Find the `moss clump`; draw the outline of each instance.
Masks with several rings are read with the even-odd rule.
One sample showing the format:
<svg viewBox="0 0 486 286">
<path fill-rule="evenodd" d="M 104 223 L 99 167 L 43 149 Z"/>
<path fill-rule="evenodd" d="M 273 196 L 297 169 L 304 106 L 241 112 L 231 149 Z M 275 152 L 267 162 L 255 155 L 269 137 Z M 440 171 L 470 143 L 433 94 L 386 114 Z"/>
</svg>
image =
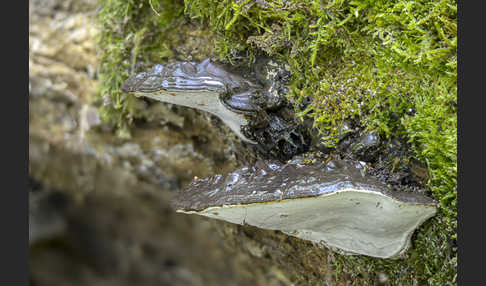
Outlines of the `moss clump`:
<svg viewBox="0 0 486 286">
<path fill-rule="evenodd" d="M 100 65 L 101 95 L 106 94 L 105 117 L 124 130 L 134 115 L 132 98 L 122 93 L 119 87 L 130 71 L 137 68 L 137 62 L 154 63 L 165 62 L 183 42 L 174 35 L 185 33 L 179 31 L 189 17 L 199 21 L 217 36 L 216 52 L 231 62 L 238 51 L 246 51 L 252 56 L 261 51 L 289 63 L 293 75 L 290 87 L 289 99 L 295 104 L 296 112 L 302 117 L 313 118 L 314 126 L 323 141 L 332 146 L 337 140 L 338 129 L 345 120 L 360 122 L 363 127 L 385 136 L 395 136 L 409 139 L 415 159 L 427 164 L 430 177 L 428 184 L 433 195 L 440 204 L 439 214 L 423 226 L 415 235 L 409 257 L 402 261 L 381 260 L 363 257 L 337 256 L 336 265 L 345 272 L 350 272 L 359 285 L 374 285 L 376 276 L 370 275 L 357 276 L 360 272 L 375 273 L 382 270 L 389 275 L 391 284 L 411 285 L 417 282 L 432 285 L 456 284 L 457 251 L 454 246 L 457 232 L 456 184 L 457 66 L 457 10 L 455 1 L 356 0 L 351 1 L 291 0 L 256 1 L 250 0 L 187 0 L 183 3 L 166 0 L 138 1 L 100 0 L 103 5 L 99 15 L 102 26 Z"/>
</svg>

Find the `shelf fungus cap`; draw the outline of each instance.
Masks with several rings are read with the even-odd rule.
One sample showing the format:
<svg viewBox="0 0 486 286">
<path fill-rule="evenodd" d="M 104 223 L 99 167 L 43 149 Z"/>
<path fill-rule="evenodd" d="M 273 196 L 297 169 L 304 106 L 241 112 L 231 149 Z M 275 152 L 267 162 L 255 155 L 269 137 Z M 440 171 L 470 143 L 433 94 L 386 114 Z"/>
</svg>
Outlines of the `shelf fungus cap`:
<svg viewBox="0 0 486 286">
<path fill-rule="evenodd" d="M 257 112 L 258 108 L 251 101 L 251 97 L 260 91 L 261 87 L 238 75 L 228 71 L 222 66 L 207 59 L 200 63 L 188 62 L 179 62 L 163 65 L 156 65 L 147 71 L 136 74 L 130 77 L 122 84 L 121 89 L 125 92 L 173 104 L 199 109 L 216 115 L 245 142 L 255 144 L 256 142 L 245 136 L 241 131 L 241 127 L 248 124 L 247 117 Z"/>
<path fill-rule="evenodd" d="M 361 169 L 352 162 L 333 160 L 327 163 L 320 161 L 309 163 L 305 160 L 297 159 L 285 164 L 273 161 L 259 161 L 253 166 L 244 167 L 225 175 L 219 175 L 195 180 L 173 200 L 173 205 L 179 213 L 196 214 L 237 224 L 246 224 L 265 229 L 278 230 L 289 235 L 321 244 L 345 254 L 359 254 L 382 258 L 390 258 L 397 257 L 408 249 L 413 231 L 426 220 L 436 214 L 436 201 L 416 193 L 391 191 L 372 177 L 365 176 Z"/>
</svg>

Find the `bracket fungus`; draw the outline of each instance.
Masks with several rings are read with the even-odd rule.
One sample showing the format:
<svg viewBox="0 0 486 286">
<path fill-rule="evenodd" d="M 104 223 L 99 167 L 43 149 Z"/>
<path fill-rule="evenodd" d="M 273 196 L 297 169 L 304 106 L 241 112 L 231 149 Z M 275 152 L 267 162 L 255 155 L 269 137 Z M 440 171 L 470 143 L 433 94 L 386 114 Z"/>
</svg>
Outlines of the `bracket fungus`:
<svg viewBox="0 0 486 286">
<path fill-rule="evenodd" d="M 434 200 L 416 193 L 389 190 L 375 179 L 365 175 L 360 168 L 351 162 L 338 160 L 309 162 L 302 159 L 296 159 L 285 164 L 274 161 L 259 161 L 253 166 L 243 167 L 225 175 L 218 175 L 208 178 L 196 179 L 174 199 L 173 204 L 178 213 L 195 214 L 239 224 L 246 224 L 265 229 L 279 230 L 286 234 L 321 244 L 345 254 L 359 254 L 382 258 L 390 258 L 397 257 L 408 249 L 413 231 L 426 220 L 436 214 L 436 204 Z"/>
<path fill-rule="evenodd" d="M 235 74 L 227 72 L 220 66 L 207 59 L 198 64 L 191 62 L 180 62 L 164 65 L 156 65 L 146 72 L 139 73 L 127 79 L 121 87 L 123 91 L 165 102 L 194 108 L 209 112 L 217 116 L 243 140 L 252 143 L 257 143 L 241 133 L 241 126 L 248 124 L 246 116 L 257 111 L 257 107 L 250 102 L 250 96 L 259 91 L 259 86 Z"/>
<path fill-rule="evenodd" d="M 285 109 L 285 95 L 287 91 L 285 85 L 289 78 L 289 72 L 271 60 L 263 59 L 257 62 L 252 69 L 231 67 L 219 64 L 207 59 L 200 63 L 188 62 L 176 62 L 164 65 L 156 65 L 147 71 L 136 74 L 128 78 L 121 87 L 124 92 L 146 97 L 165 102 L 194 108 L 214 114 L 218 117 L 240 138 L 244 141 L 255 145 L 257 150 L 261 150 L 273 158 L 287 159 L 295 155 L 306 151 L 310 142 L 305 130 Z"/>
</svg>

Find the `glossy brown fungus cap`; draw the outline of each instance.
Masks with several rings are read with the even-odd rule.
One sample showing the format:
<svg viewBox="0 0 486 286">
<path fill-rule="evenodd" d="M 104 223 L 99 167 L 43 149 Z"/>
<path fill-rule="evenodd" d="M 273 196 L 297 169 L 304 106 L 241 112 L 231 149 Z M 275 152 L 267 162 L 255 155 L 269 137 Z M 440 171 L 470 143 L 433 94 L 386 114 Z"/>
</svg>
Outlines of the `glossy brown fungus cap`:
<svg viewBox="0 0 486 286">
<path fill-rule="evenodd" d="M 383 258 L 397 257 L 408 249 L 413 231 L 421 224 L 436 213 L 436 203 L 431 199 L 416 193 L 389 190 L 375 179 L 365 175 L 358 163 L 335 160 L 326 163 L 320 160 L 312 161 L 297 159 L 285 164 L 272 161 L 260 161 L 254 166 L 243 167 L 225 175 L 217 175 L 209 178 L 197 179 L 176 197 L 173 203 L 178 212 L 200 215 L 239 224 L 246 224 L 265 229 L 278 230 L 289 235 L 314 242 L 345 254 L 359 254 Z"/>
</svg>

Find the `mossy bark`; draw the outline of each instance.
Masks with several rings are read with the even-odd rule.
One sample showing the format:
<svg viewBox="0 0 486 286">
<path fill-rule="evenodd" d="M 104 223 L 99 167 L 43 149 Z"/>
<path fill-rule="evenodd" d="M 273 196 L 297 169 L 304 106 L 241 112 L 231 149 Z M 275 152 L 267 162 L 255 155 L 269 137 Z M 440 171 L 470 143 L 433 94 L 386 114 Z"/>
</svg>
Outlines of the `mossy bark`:
<svg viewBox="0 0 486 286">
<path fill-rule="evenodd" d="M 388 260 L 333 254 L 333 267 L 337 279 L 356 285 L 374 285 L 380 281 L 388 285 L 456 285 L 457 267 L 456 233 L 457 229 L 456 187 L 457 153 L 457 98 L 456 78 L 457 74 L 457 10 L 455 0 L 392 1 L 292 1 L 219 1 L 201 0 L 173 1 L 163 0 L 141 1 L 114 1 L 100 0 L 102 7 L 98 17 L 102 32 L 99 37 L 101 93 L 105 101 L 104 118 L 117 125 L 120 135 L 128 136 L 130 125 L 136 117 L 142 117 L 136 99 L 121 92 L 120 85 L 128 75 L 156 63 L 163 63 L 173 60 L 200 60 L 208 56 L 232 63 L 241 60 L 249 60 L 262 53 L 289 63 L 293 75 L 288 98 L 295 106 L 295 111 L 302 119 L 311 121 L 318 141 L 332 149 L 339 141 L 339 133 L 345 121 L 351 121 L 362 130 L 374 131 L 384 138 L 397 138 L 409 144 L 405 167 L 410 168 L 414 159 L 427 167 L 428 179 L 423 184 L 440 204 L 439 214 L 420 228 L 413 237 L 411 249 L 402 260 Z M 307 264 L 298 258 L 290 260 L 293 269 L 297 263 L 305 266 L 291 278 L 297 283 L 325 280 L 321 267 L 331 262 L 308 244 L 317 261 Z M 289 260 L 273 260 L 270 256 L 261 258 L 280 267 Z M 245 227 L 237 227 L 236 231 L 245 232 Z M 290 242 L 298 249 L 301 242 Z"/>
</svg>

